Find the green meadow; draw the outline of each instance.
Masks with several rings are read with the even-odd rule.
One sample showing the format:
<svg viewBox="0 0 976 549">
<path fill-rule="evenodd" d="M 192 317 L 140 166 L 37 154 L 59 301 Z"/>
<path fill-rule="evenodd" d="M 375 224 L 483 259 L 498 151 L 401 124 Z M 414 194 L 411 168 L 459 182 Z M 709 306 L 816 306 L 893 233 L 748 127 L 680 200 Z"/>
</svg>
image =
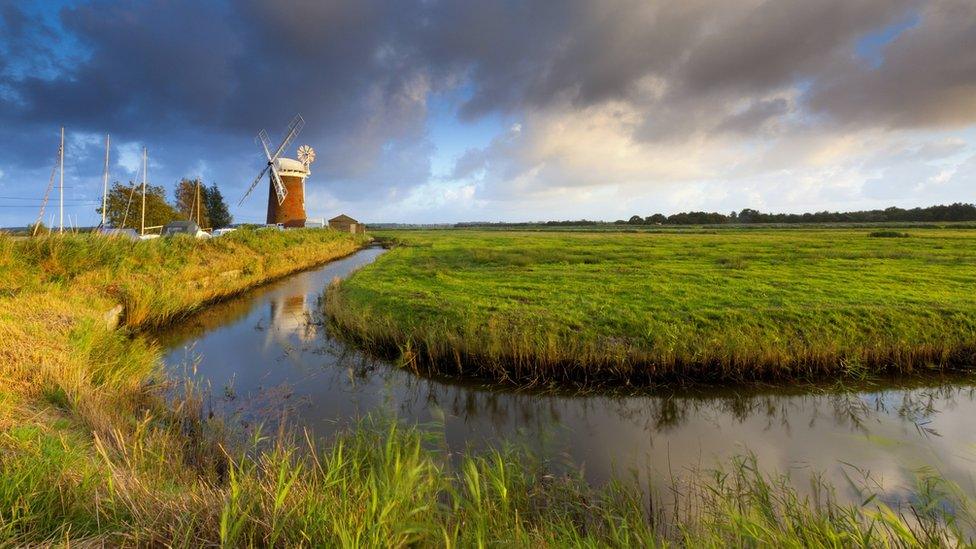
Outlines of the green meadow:
<svg viewBox="0 0 976 549">
<path fill-rule="evenodd" d="M 625 481 L 592 487 L 577 473 L 558 473 L 520 448 L 501 448 L 460 456 L 448 454 L 437 431 L 375 417 L 330 440 L 316 440 L 299 430 L 244 437 L 207 409 L 205 392 L 189 380 L 171 377 L 147 331 L 268 280 L 349 254 L 367 242 L 330 231 L 240 232 L 208 241 L 178 238 L 134 243 L 85 235 L 16 240 L 0 235 L 0 546 L 179 546 L 515 547 L 748 546 L 955 546 L 971 543 L 976 527 L 976 506 L 968 494 L 933 471 L 920 471 L 910 507 L 891 504 L 867 493 L 862 504 L 839 503 L 831 487 L 813 478 L 813 496 L 800 496 L 790 478 L 764 470 L 748 455 L 716 471 L 702 471 L 671 493 L 648 497 Z M 579 288 L 611 296 L 606 271 L 630 280 L 626 269 L 646 268 L 647 244 L 609 237 L 493 235 L 475 233 L 406 234 L 402 246 L 353 278 L 349 291 L 388 273 L 394 279 L 373 290 L 377 304 L 397 305 L 386 312 L 429 323 L 488 310 L 418 309 L 423 298 L 466 277 L 473 283 L 470 296 L 446 292 L 436 297 L 460 307 L 493 299 L 500 310 L 529 306 L 540 297 L 584 305 L 591 298 L 554 294 L 571 277 Z M 948 260 L 969 261 L 966 234 L 942 234 L 944 266 L 962 285 L 972 273 L 952 268 Z M 504 290 L 500 279 L 515 275 L 524 279 L 492 299 L 485 280 Z M 744 255 L 737 266 L 716 266 L 714 272 L 737 272 L 757 264 L 756 256 Z M 852 233 L 843 237 L 882 254 L 898 254 Z M 609 255 L 637 257 L 610 269 L 600 262 Z M 693 250 L 680 244 L 680 236 L 667 247 L 676 259 Z M 934 274 L 939 266 L 930 254 L 914 263 Z M 593 338 L 599 323 L 580 324 L 579 335 Z M 613 316 L 596 308 L 585 310 L 601 323 Z M 422 280 L 406 278 L 417 270 L 435 275 Z M 954 303 L 952 290 L 936 294 Z M 897 242 L 920 243 L 915 236 Z"/>
<path fill-rule="evenodd" d="M 345 333 L 377 351 L 404 356 L 410 367 L 525 384 L 554 381 L 611 382 L 789 380 L 902 373 L 971 366 L 976 360 L 976 230 L 922 227 L 905 229 L 675 230 L 639 233 L 482 231 L 478 230 L 391 231 L 380 234 L 394 249 L 329 291 L 330 314 Z"/>
</svg>

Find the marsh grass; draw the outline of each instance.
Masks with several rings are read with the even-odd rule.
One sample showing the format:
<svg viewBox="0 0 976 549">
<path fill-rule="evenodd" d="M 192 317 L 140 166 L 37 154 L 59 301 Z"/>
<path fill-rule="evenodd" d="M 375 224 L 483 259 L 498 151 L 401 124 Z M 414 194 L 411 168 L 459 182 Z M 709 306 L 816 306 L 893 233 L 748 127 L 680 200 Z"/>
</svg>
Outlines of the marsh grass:
<svg viewBox="0 0 976 549">
<path fill-rule="evenodd" d="M 908 373 L 970 366 L 976 362 L 976 235 L 971 231 L 930 229 L 910 239 L 875 240 L 862 230 L 723 231 L 713 235 L 678 233 L 625 234 L 476 231 L 405 231 L 380 234 L 396 240 L 395 248 L 345 281 L 329 287 L 325 307 L 339 332 L 382 354 L 402 357 L 417 371 L 470 375 L 523 385 L 554 382 L 640 384 L 661 381 L 791 380 Z"/>
<path fill-rule="evenodd" d="M 604 487 L 588 486 L 577 474 L 554 474 L 546 464 L 519 448 L 502 448 L 464 456 L 448 455 L 439 432 L 400 425 L 393 419 L 369 419 L 325 443 L 288 429 L 243 440 L 208 409 L 206 391 L 188 379 L 179 388 L 159 370 L 159 352 L 139 330 L 177 318 L 207 302 L 280 274 L 348 253 L 362 243 L 327 233 L 243 234 L 208 243 L 176 240 L 132 244 L 79 237 L 13 243 L 0 237 L 0 545 L 261 546 L 552 546 L 765 545 L 900 546 L 957 545 L 969 542 L 972 504 L 961 491 L 934 475 L 919 490 L 913 507 L 890 507 L 869 496 L 862 505 L 840 505 L 826 495 L 814 501 L 798 496 L 788 478 L 760 474 L 754 459 L 746 458 L 720 470 L 695 475 L 674 490 L 677 504 L 669 512 L 647 502 L 634 485 L 615 481 Z M 122 329 L 113 329 L 104 312 L 125 302 Z M 239 275 L 214 278 L 212 273 L 239 271 Z"/>
<path fill-rule="evenodd" d="M 744 456 L 719 469 L 698 471 L 676 486 L 673 507 L 656 498 L 650 509 L 634 485 L 615 481 L 600 489 L 588 485 L 575 475 L 555 475 L 524 451 L 516 449 L 491 450 L 454 459 L 434 449 L 437 435 L 384 420 L 367 421 L 339 435 L 324 448 L 306 437 L 282 434 L 266 439 L 258 435 L 242 448 L 226 454 L 227 471 L 222 482 L 206 476 L 183 478 L 161 462 L 153 450 L 137 449 L 126 453 L 122 465 L 97 443 L 110 472 L 96 508 L 79 500 L 73 514 L 35 517 L 62 526 L 69 517 L 71 531 L 56 533 L 115 544 L 201 546 L 340 546 L 391 547 L 418 546 L 666 546 L 740 546 L 929 547 L 961 545 L 972 541 L 973 505 L 957 488 L 934 476 L 912 505 L 890 507 L 874 494 L 866 494 L 861 504 L 838 505 L 830 487 L 812 477 L 812 497 L 799 496 L 788 476 L 762 473 L 754 457 Z M 33 500 L 42 509 L 63 513 L 65 500 Z M 83 498 L 91 486 L 75 488 Z"/>
<path fill-rule="evenodd" d="M 139 242 L 84 235 L 51 236 L 17 241 L 0 234 L 0 469 L 3 483 L 0 518 L 6 533 L 32 540 L 81 537 L 105 528 L 99 519 L 106 469 L 97 461 L 94 441 L 102 440 L 115 460 L 134 449 L 160 445 L 160 462 L 190 439 L 170 424 L 186 425 L 158 397 L 157 387 L 167 382 L 159 369 L 158 350 L 144 337 L 132 337 L 140 330 L 173 321 L 208 302 L 232 295 L 269 279 L 351 253 L 364 242 L 328 231 L 264 232 L 240 231 L 209 241 L 178 238 Z M 121 303 L 121 315 L 111 313 Z M 186 465 L 177 459 L 177 469 Z"/>
</svg>

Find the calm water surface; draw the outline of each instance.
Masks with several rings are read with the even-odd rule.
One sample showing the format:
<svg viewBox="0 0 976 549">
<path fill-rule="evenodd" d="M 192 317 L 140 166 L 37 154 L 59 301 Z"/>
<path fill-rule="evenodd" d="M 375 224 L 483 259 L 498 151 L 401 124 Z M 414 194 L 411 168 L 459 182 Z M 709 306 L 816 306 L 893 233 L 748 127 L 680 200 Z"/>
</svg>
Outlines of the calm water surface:
<svg viewBox="0 0 976 549">
<path fill-rule="evenodd" d="M 822 388 L 760 388 L 678 390 L 626 395 L 578 395 L 512 391 L 478 384 L 419 378 L 384 361 L 367 358 L 354 347 L 331 339 L 322 321 L 319 298 L 330 281 L 374 260 L 383 250 L 375 248 L 291 277 L 214 307 L 157 336 L 172 372 L 190 372 L 211 386 L 214 404 L 246 426 L 272 422 L 281 416 L 324 437 L 373 411 L 395 415 L 406 422 L 436 425 L 452 451 L 515 441 L 528 445 L 558 464 L 578 464 L 592 482 L 604 482 L 612 473 L 629 474 L 654 485 L 697 468 L 720 465 L 734 455 L 753 452 L 764 468 L 806 479 L 811 473 L 822 473 L 837 486 L 841 496 L 857 497 L 843 475 L 858 477 L 867 472 L 891 494 L 910 489 L 915 474 L 921 467 L 933 467 L 973 493 L 976 457 L 976 381 L 971 378 L 903 382 L 853 390 Z"/>
</svg>

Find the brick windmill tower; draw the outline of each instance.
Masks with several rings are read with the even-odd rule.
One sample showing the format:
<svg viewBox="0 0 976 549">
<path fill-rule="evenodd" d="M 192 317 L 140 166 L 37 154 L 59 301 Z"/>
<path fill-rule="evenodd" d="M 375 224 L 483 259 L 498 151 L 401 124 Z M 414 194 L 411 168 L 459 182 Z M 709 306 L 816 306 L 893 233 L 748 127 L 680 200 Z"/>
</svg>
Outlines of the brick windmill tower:
<svg viewBox="0 0 976 549">
<path fill-rule="evenodd" d="M 268 163 L 254 180 L 238 204 L 240 206 L 269 171 L 269 185 L 267 215 L 267 224 L 281 224 L 287 227 L 304 227 L 307 215 L 305 209 L 305 182 L 310 173 L 310 165 L 315 159 L 315 152 L 308 144 L 298 148 L 298 160 L 280 156 L 304 127 L 304 121 L 300 114 L 296 116 L 289 125 L 283 140 L 272 152 L 271 142 L 264 129 L 257 135 Z"/>
</svg>

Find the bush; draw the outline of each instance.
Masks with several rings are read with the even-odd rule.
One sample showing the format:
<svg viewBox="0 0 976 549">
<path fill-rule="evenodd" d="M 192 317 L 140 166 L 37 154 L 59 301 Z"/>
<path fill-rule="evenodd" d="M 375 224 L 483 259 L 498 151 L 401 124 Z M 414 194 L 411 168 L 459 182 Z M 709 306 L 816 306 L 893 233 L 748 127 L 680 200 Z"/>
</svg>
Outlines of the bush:
<svg viewBox="0 0 976 549">
<path fill-rule="evenodd" d="M 906 238 L 911 236 L 907 233 L 891 230 L 880 230 L 878 231 L 874 231 L 869 234 L 869 237 L 880 238 Z"/>
</svg>

